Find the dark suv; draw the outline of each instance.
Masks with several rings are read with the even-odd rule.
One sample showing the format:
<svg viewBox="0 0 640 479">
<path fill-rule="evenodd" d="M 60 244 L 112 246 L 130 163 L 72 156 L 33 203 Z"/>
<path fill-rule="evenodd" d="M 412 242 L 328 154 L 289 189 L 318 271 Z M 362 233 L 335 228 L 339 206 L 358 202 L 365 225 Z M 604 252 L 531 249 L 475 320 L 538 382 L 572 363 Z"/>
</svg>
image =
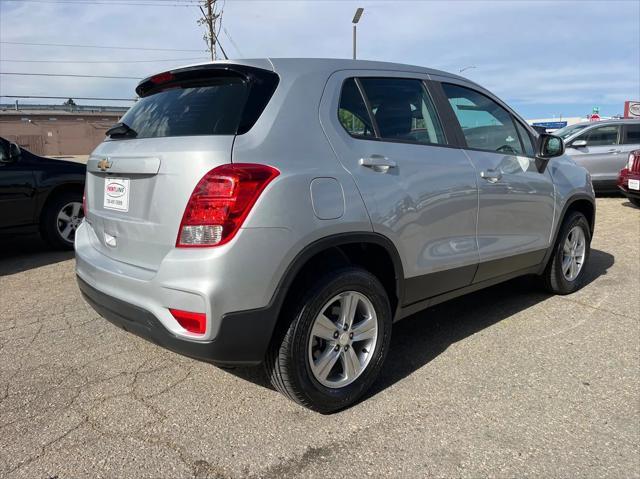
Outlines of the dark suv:
<svg viewBox="0 0 640 479">
<path fill-rule="evenodd" d="M 0 235 L 11 235 L 38 232 L 54 247 L 60 249 L 73 249 L 76 229 L 80 224 L 84 215 L 82 205 L 86 168 L 84 164 L 41 157 L 22 149 L 18 145 L 0 137 Z"/>
</svg>

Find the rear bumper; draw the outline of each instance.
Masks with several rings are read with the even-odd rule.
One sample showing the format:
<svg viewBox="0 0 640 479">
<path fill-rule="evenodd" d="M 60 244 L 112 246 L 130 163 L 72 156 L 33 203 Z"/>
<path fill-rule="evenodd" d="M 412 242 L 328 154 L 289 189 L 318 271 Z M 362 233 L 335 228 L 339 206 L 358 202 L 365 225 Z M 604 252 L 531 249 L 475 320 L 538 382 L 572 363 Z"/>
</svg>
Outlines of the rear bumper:
<svg viewBox="0 0 640 479">
<path fill-rule="evenodd" d="M 622 186 L 617 187 L 619 188 L 620 192 L 626 196 L 628 198 L 635 198 L 640 199 L 640 191 L 635 191 L 629 190 L 629 189 Z"/>
<path fill-rule="evenodd" d="M 84 222 L 77 231 L 75 241 L 77 278 L 83 294 L 98 313 L 113 323 L 146 339 L 185 355 L 220 364 L 258 364 L 264 358 L 278 315 L 278 308 L 273 300 L 276 282 L 267 280 L 280 277 L 281 257 L 277 252 L 288 245 L 286 230 L 265 228 L 242 231 L 230 244 L 214 249 L 173 250 L 165 256 L 157 271 L 151 271 L 119 261 L 104 254 L 93 246 L 97 239 L 91 225 Z M 185 330 L 170 313 L 169 308 L 205 313 L 207 318 L 206 334 L 198 335 Z M 257 243 L 273 254 L 255 255 Z"/>
<path fill-rule="evenodd" d="M 628 188 L 628 183 L 630 179 L 634 179 L 640 181 L 640 174 L 636 172 L 631 172 L 625 168 L 620 172 L 617 183 L 617 186 L 620 192 L 629 198 L 636 198 L 640 199 L 640 191 L 636 190 L 632 190 Z"/>
<path fill-rule="evenodd" d="M 262 361 L 270 340 L 275 319 L 270 308 L 227 314 L 222 318 L 219 333 L 214 341 L 190 341 L 176 336 L 166 329 L 162 324 L 151 312 L 108 295 L 91 286 L 77 275 L 78 286 L 84 298 L 98 314 L 117 326 L 127 331 L 174 352 L 206 362 L 223 365 L 256 365 Z"/>
</svg>

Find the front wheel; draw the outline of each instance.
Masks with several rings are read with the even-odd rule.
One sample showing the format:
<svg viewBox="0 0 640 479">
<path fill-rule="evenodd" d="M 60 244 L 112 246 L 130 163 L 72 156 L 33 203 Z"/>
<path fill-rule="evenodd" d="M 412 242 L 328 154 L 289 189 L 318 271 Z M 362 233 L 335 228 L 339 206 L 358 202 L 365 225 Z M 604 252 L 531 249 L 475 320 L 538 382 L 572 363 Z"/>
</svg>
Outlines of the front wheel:
<svg viewBox="0 0 640 479">
<path fill-rule="evenodd" d="M 543 274 L 543 279 L 546 289 L 551 293 L 564 295 L 569 294 L 581 288 L 584 284 L 586 264 L 590 254 L 591 233 L 588 221 L 582 213 L 575 211 L 568 214 L 563 223 L 557 240 L 553 254 Z"/>
<path fill-rule="evenodd" d="M 357 268 L 347 268 L 330 273 L 311 287 L 307 293 L 291 310 L 293 318 L 282 339 L 274 342 L 265 362 L 265 367 L 274 387 L 286 396 L 305 407 L 324 413 L 330 413 L 347 407 L 359 399 L 374 382 L 380 371 L 389 346 L 391 331 L 391 310 L 387 294 L 377 278 L 365 270 Z"/>
</svg>

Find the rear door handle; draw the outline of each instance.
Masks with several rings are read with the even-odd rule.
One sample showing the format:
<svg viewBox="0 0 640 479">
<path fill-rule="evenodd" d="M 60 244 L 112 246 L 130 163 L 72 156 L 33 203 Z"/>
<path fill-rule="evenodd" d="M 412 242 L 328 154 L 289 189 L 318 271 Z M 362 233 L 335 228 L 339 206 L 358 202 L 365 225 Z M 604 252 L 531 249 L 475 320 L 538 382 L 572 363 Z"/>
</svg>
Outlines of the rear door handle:
<svg viewBox="0 0 640 479">
<path fill-rule="evenodd" d="M 611 153 L 621 153 L 621 150 L 615 149 L 609 149 L 608 152 Z"/>
<path fill-rule="evenodd" d="M 499 170 L 489 169 L 485 171 L 482 171 L 480 174 L 481 178 L 485 179 L 491 183 L 495 183 L 499 181 L 502 177 L 502 172 Z"/>
<path fill-rule="evenodd" d="M 396 168 L 398 163 L 384 156 L 380 155 L 372 155 L 366 158 L 362 158 L 358 161 L 360 165 L 365 167 L 370 168 L 377 172 L 385 173 L 391 168 Z"/>
</svg>

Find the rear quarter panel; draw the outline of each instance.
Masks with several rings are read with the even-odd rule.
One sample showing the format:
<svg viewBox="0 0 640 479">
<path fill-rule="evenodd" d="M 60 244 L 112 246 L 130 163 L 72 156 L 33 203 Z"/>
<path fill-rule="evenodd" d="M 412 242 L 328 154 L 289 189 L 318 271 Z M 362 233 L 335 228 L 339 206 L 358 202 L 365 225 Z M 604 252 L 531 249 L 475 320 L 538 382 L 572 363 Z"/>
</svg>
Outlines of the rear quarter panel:
<svg viewBox="0 0 640 479">
<path fill-rule="evenodd" d="M 280 77 L 280 82 L 270 102 L 252 129 L 244 135 L 237 136 L 233 146 L 232 162 L 237 163 L 258 163 L 270 165 L 278 169 L 281 174 L 266 188 L 243 225 L 243 229 L 274 228 L 286 230 L 282 243 L 267 253 L 281 257 L 280 266 L 274 277 L 274 283 L 284 274 L 286 268 L 304 247 L 321 238 L 347 232 L 372 232 L 372 227 L 368 215 L 351 175 L 342 167 L 322 130 L 319 115 L 320 100 L 328 78 L 333 71 L 311 62 L 308 69 L 297 66 L 293 72 L 274 61 L 275 70 Z M 312 181 L 318 178 L 333 178 L 338 182 L 343 192 L 344 212 L 339 218 L 321 219 L 315 215 L 310 191 Z"/>
</svg>

